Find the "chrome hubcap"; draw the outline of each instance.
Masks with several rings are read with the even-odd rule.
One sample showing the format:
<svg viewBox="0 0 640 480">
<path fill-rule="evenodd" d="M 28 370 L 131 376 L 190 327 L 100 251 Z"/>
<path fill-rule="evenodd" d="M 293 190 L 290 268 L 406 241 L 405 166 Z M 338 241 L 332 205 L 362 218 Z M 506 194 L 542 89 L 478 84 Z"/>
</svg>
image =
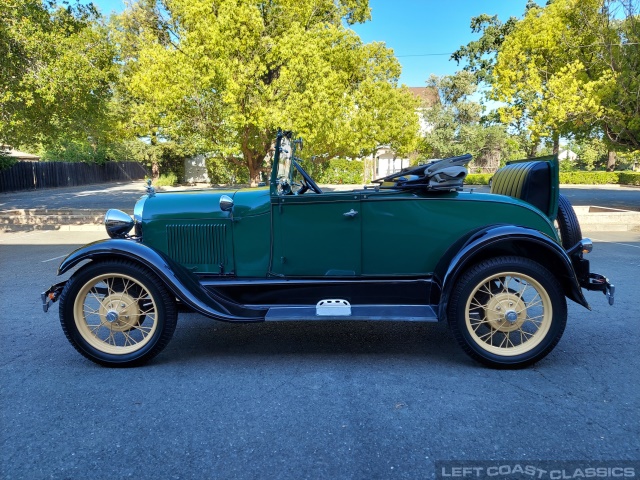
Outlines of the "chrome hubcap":
<svg viewBox="0 0 640 480">
<path fill-rule="evenodd" d="M 517 321 L 518 319 L 518 314 L 514 310 L 510 310 L 505 314 L 505 318 L 508 322 L 513 323 Z"/>
</svg>

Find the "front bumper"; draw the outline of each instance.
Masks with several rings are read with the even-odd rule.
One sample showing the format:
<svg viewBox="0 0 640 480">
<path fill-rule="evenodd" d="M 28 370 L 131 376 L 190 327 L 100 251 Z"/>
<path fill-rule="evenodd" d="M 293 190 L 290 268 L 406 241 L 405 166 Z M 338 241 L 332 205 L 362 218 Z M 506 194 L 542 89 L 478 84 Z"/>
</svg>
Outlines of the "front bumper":
<svg viewBox="0 0 640 480">
<path fill-rule="evenodd" d="M 44 312 L 46 313 L 51 305 L 57 301 L 66 283 L 66 281 L 53 285 L 46 290 L 45 292 L 41 293 L 41 297 L 42 305 Z"/>
</svg>

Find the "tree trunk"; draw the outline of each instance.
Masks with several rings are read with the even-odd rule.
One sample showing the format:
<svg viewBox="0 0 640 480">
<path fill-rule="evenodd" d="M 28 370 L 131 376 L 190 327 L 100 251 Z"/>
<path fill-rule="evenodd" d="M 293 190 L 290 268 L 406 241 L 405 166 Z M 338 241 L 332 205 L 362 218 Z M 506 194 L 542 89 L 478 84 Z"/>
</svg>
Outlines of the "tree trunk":
<svg viewBox="0 0 640 480">
<path fill-rule="evenodd" d="M 539 140 L 535 140 L 531 145 L 528 154 L 528 158 L 532 158 L 537 156 L 537 153 L 539 145 Z"/>
<path fill-rule="evenodd" d="M 607 166 L 606 170 L 609 172 L 613 172 L 615 170 L 616 164 L 616 155 L 615 151 L 609 150 L 608 153 L 607 162 Z"/>
<path fill-rule="evenodd" d="M 152 179 L 157 180 L 160 175 L 160 167 L 159 163 L 157 159 L 157 152 L 155 148 L 157 145 L 157 134 L 155 131 L 150 134 L 150 142 L 152 147 L 154 147 L 152 151 L 153 158 L 152 159 L 152 168 L 151 166 L 152 174 Z"/>
<path fill-rule="evenodd" d="M 553 149 L 552 154 L 556 156 L 559 154 L 559 145 L 560 147 L 559 140 L 559 135 L 558 133 L 554 131 L 553 136 Z"/>
<path fill-rule="evenodd" d="M 247 167 L 249 171 L 250 184 L 252 187 L 256 187 L 262 181 L 260 176 L 262 159 L 254 152 L 246 148 L 242 149 L 243 154 Z"/>
<path fill-rule="evenodd" d="M 249 169 L 250 177 L 250 184 L 252 187 L 256 187 L 262 181 L 260 175 L 261 169 L 259 168 L 254 167 Z"/>
</svg>

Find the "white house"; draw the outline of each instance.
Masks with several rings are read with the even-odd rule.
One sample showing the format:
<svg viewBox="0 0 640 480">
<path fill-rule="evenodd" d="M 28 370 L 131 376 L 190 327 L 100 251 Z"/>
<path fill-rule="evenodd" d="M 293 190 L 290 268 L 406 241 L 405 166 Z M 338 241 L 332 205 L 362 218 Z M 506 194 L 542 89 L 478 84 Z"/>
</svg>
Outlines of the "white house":
<svg viewBox="0 0 640 480">
<path fill-rule="evenodd" d="M 574 152 L 568 149 L 565 149 L 560 151 L 558 155 L 558 159 L 561 161 L 563 160 L 576 161 L 578 157 L 578 155 Z"/>
<path fill-rule="evenodd" d="M 184 181 L 189 184 L 200 183 L 210 183 L 210 181 L 205 163 L 206 155 L 197 155 L 197 156 L 189 158 L 185 160 L 185 166 Z"/>
</svg>

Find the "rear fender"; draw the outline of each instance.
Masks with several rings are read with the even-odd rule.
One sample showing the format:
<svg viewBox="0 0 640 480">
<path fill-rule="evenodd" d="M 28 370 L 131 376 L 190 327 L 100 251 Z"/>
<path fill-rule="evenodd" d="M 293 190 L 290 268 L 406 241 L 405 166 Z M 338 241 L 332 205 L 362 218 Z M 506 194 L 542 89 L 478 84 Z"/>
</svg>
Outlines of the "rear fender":
<svg viewBox="0 0 640 480">
<path fill-rule="evenodd" d="M 117 239 L 109 239 L 88 244 L 76 250 L 63 260 L 58 269 L 58 275 L 62 275 L 84 260 L 98 261 L 120 259 L 125 259 L 142 265 L 154 272 L 162 281 L 170 291 L 186 305 L 197 312 L 209 317 L 224 321 L 240 321 L 247 322 L 263 320 L 267 310 L 246 308 L 210 291 L 204 289 L 195 275 L 160 252 L 142 244 L 131 240 Z"/>
<path fill-rule="evenodd" d="M 583 294 L 570 258 L 564 249 L 552 239 L 536 230 L 524 227 L 507 225 L 503 226 L 495 226 L 475 232 L 465 241 L 457 242 L 439 264 L 436 271 L 436 277 L 441 281 L 442 291 L 439 303 L 439 319 L 445 319 L 448 301 L 455 284 L 460 275 L 472 265 L 489 258 L 508 255 L 522 256 L 536 261 L 552 272 L 562 284 L 565 296 L 588 309 L 591 309 Z"/>
</svg>

